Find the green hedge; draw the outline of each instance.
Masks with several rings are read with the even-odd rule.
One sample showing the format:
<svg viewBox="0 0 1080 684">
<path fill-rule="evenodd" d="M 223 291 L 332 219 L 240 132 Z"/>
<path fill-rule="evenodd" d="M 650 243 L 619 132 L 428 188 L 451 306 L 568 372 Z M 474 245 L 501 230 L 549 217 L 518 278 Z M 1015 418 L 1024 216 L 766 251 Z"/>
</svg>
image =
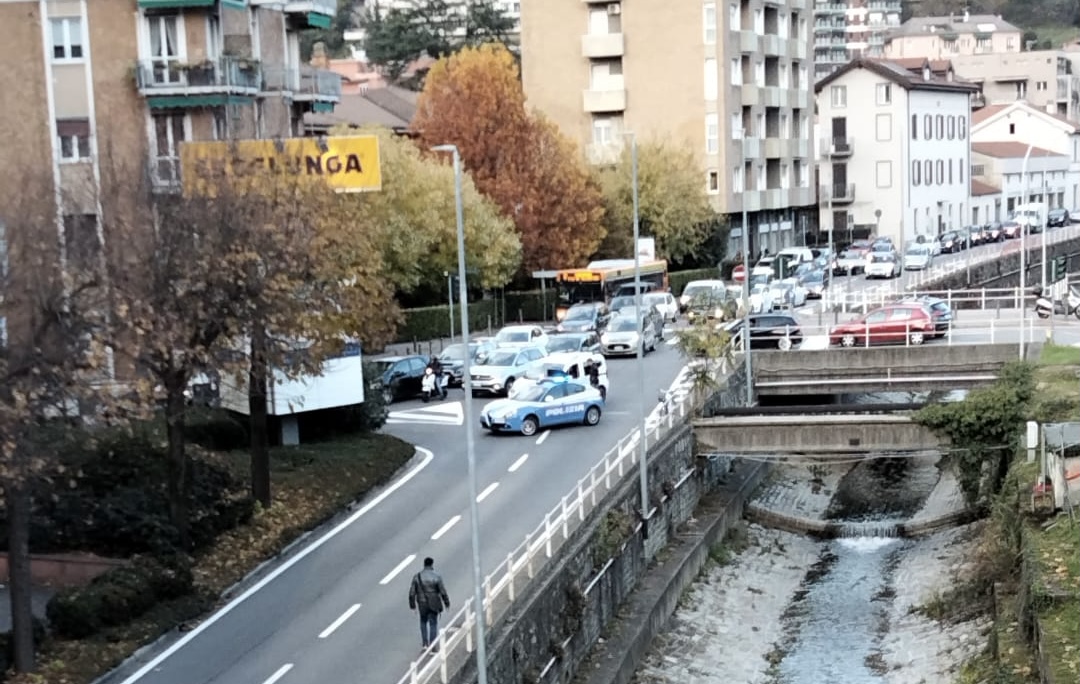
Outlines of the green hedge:
<svg viewBox="0 0 1080 684">
<path fill-rule="evenodd" d="M 501 296 L 469 303 L 470 330 L 476 334 L 486 334 L 490 325 L 493 331 L 508 323 L 515 323 L 520 320 L 527 321 L 550 320 L 554 302 L 554 291 L 547 292 L 547 303 L 548 315 L 544 315 L 543 297 L 540 291 L 526 292 L 508 292 Z M 398 328 L 397 342 L 408 342 L 446 338 L 450 336 L 450 310 L 448 305 L 441 305 L 408 309 L 404 310 L 404 323 Z M 454 332 L 460 333 L 460 313 L 455 304 L 454 311 Z"/>
<path fill-rule="evenodd" d="M 705 280 L 716 279 L 720 277 L 720 271 L 716 268 L 705 268 L 673 272 L 669 273 L 669 280 L 672 293 L 677 297 L 681 295 L 683 290 L 687 283 L 696 280 Z"/>
<path fill-rule="evenodd" d="M 51 629 L 59 636 L 72 639 L 85 638 L 101 632 L 104 628 L 126 624 L 141 616 L 157 604 L 184 596 L 192 592 L 194 584 L 190 564 L 183 556 L 171 556 L 162 558 L 137 557 L 128 565 L 111 570 L 96 578 L 87 586 L 62 590 L 53 596 L 47 604 L 46 613 Z"/>
</svg>

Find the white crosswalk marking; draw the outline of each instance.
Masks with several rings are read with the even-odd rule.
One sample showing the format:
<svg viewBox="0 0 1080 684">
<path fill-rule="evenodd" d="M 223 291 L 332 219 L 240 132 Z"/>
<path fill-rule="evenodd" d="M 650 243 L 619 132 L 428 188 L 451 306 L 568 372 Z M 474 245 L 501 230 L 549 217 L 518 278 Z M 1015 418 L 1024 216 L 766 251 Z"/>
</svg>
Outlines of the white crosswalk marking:
<svg viewBox="0 0 1080 684">
<path fill-rule="evenodd" d="M 455 402 L 445 403 L 414 409 L 399 411 L 391 411 L 388 415 L 387 424 L 426 424 L 459 426 L 464 424 L 464 416 L 462 402 Z"/>
</svg>

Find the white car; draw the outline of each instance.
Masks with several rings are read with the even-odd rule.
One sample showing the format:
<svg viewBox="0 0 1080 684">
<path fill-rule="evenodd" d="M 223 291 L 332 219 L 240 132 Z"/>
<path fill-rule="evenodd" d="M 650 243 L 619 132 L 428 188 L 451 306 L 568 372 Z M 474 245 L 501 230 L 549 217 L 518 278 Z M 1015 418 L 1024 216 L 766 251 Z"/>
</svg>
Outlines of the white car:
<svg viewBox="0 0 1080 684">
<path fill-rule="evenodd" d="M 487 356 L 484 363 L 470 366 L 470 376 L 473 395 L 483 392 L 498 395 L 507 395 L 517 380 L 524 377 L 538 368 L 546 355 L 545 349 L 538 347 L 525 347 L 498 348 Z"/>
<path fill-rule="evenodd" d="M 770 289 L 774 306 L 782 308 L 797 308 L 805 305 L 808 293 L 807 289 L 801 285 L 794 279 L 784 279 L 786 280 L 776 281 L 770 285 Z"/>
<path fill-rule="evenodd" d="M 680 309 L 684 311 L 688 308 L 692 299 L 698 294 L 720 288 L 727 287 L 723 280 L 696 280 L 686 284 L 679 299 Z"/>
<path fill-rule="evenodd" d="M 874 278 L 885 278 L 890 279 L 901 276 L 902 266 L 899 257 L 893 253 L 889 252 L 873 252 L 866 264 L 865 273 L 867 279 Z"/>
<path fill-rule="evenodd" d="M 576 352 L 558 352 L 546 356 L 540 365 L 529 370 L 526 375 L 515 382 L 508 393 L 508 398 L 515 399 L 523 392 L 546 378 L 559 377 L 566 378 L 593 386 L 599 390 L 602 397 L 606 399 L 610 387 L 605 359 L 600 353 Z M 590 369 L 595 369 L 595 373 L 590 373 Z"/>
<path fill-rule="evenodd" d="M 774 276 L 775 274 L 774 261 L 775 263 L 775 257 L 762 257 L 753 268 L 750 275 L 761 275 Z"/>
<path fill-rule="evenodd" d="M 673 323 L 677 321 L 680 307 L 678 302 L 670 292 L 651 292 L 643 295 L 643 304 L 647 307 L 650 305 L 655 306 L 660 313 L 664 320 Z"/>
<path fill-rule="evenodd" d="M 514 348 L 521 348 L 526 346 L 547 348 L 548 336 L 542 328 L 536 325 L 512 325 L 506 326 L 499 330 L 494 339 L 497 347 Z"/>
<path fill-rule="evenodd" d="M 923 270 L 929 267 L 932 261 L 932 256 L 930 248 L 927 244 L 919 244 L 918 243 L 909 246 L 905 252 L 903 260 L 903 265 L 905 270 Z"/>
<path fill-rule="evenodd" d="M 753 286 L 750 295 L 750 313 L 764 313 L 771 312 L 775 307 L 774 297 L 772 290 L 768 284 L 760 283 Z"/>
</svg>

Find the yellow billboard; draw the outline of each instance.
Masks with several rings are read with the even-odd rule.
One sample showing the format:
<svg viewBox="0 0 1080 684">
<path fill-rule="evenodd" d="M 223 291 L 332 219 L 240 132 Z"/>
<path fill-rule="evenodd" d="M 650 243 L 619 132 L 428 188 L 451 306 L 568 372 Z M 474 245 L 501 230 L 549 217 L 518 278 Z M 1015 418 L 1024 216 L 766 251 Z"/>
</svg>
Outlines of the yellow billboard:
<svg viewBox="0 0 1080 684">
<path fill-rule="evenodd" d="M 274 140 L 260 140 L 193 142 L 182 143 L 180 151 L 181 171 L 185 194 L 198 193 L 199 182 L 210 180 L 222 173 L 240 176 L 254 176 L 266 172 L 283 172 L 311 178 L 323 178 L 328 185 L 339 192 L 381 191 L 381 172 L 378 137 L 373 135 L 317 138 L 294 138 Z"/>
</svg>

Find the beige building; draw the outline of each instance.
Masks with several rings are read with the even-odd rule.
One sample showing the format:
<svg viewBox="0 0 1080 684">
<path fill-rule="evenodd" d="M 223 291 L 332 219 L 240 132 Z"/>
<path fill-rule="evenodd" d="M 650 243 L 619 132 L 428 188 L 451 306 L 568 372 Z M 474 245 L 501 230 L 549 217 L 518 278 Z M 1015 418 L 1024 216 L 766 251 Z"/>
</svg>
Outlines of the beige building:
<svg viewBox="0 0 1080 684">
<path fill-rule="evenodd" d="M 638 140 L 658 139 L 689 146 L 699 159 L 702 183 L 718 212 L 733 215 L 733 248 L 741 243 L 741 211 L 746 210 L 751 231 L 751 250 L 773 249 L 802 240 L 795 234 L 810 227 L 815 201 L 813 184 L 811 10 L 805 0 L 660 3 L 551 0 L 523 3 L 521 40 L 524 89 L 530 104 L 549 116 L 566 134 L 581 143 L 592 164 L 613 163 L 632 131 Z"/>
<path fill-rule="evenodd" d="M 888 35 L 884 45 L 884 56 L 890 59 L 913 57 L 932 59 L 951 59 L 955 63 L 957 55 L 976 55 L 994 53 L 1017 53 L 1023 50 L 1023 31 L 995 15 L 971 15 L 965 12 L 961 15 L 942 17 L 913 17 Z"/>
<path fill-rule="evenodd" d="M 1066 52 L 1058 50 L 995 53 L 952 56 L 951 62 L 958 77 L 981 85 L 984 103 L 990 105 L 1007 104 L 1023 99 L 1039 109 L 1075 120 L 1080 114 L 1080 78 L 1073 71 L 1073 63 Z"/>
<path fill-rule="evenodd" d="M 69 262 L 90 258 L 101 245 L 101 197 L 118 168 L 131 175 L 145 171 L 157 188 L 167 191 L 179 187 L 180 144 L 187 141 L 300 135 L 305 111 L 331 111 L 339 98 L 341 76 L 300 64 L 299 31 L 310 26 L 328 26 L 337 6 L 335 0 L 45 0 L 6 0 L 0 3 L 0 23 L 6 31 L 0 47 L 0 86 L 5 94 L 0 173 L 10 191 L 0 198 L 0 223 L 13 206 L 12 192 L 30 172 L 43 172 L 56 188 L 58 224 Z"/>
</svg>

